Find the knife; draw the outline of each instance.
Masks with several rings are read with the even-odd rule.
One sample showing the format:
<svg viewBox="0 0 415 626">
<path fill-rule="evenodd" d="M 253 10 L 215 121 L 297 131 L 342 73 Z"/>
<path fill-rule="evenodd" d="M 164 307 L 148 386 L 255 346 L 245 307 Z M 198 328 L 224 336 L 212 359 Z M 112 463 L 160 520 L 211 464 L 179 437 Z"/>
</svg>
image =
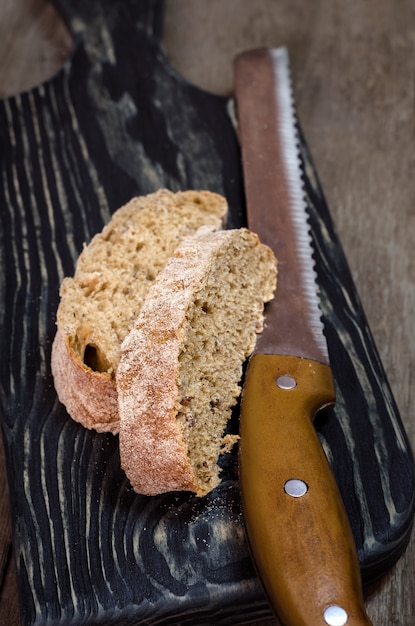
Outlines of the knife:
<svg viewBox="0 0 415 626">
<path fill-rule="evenodd" d="M 276 615 L 285 626 L 367 626 L 372 624 L 365 611 L 358 558 L 351 529 L 340 493 L 313 422 L 316 412 L 335 403 L 335 393 L 319 304 L 299 150 L 299 140 L 291 89 L 288 56 L 285 48 L 249 51 L 238 56 L 235 62 L 235 94 L 249 228 L 273 249 L 278 260 L 277 297 L 267 306 L 265 326 L 248 365 L 241 399 L 240 446 L 240 481 L 243 511 L 250 548 L 267 597 Z"/>
</svg>

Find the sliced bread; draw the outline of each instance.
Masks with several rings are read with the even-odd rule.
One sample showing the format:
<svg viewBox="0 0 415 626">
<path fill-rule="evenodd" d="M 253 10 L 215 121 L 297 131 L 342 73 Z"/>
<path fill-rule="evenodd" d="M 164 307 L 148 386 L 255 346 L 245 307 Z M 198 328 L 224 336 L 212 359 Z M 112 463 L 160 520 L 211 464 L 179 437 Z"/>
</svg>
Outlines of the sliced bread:
<svg viewBox="0 0 415 626">
<path fill-rule="evenodd" d="M 57 313 L 57 331 L 52 349 L 52 371 L 57 394 L 72 418 L 88 428 L 116 433 L 120 430 L 115 375 L 119 360 L 121 343 L 130 330 L 145 297 L 154 280 L 182 239 L 205 225 L 213 229 L 221 229 L 227 213 L 227 203 L 222 196 L 206 191 L 188 191 L 173 193 L 167 190 L 161 190 L 153 194 L 135 198 L 114 213 L 111 220 L 80 254 L 74 276 L 63 280 L 60 291 L 61 298 Z"/>
<path fill-rule="evenodd" d="M 120 451 L 121 463 L 135 491 L 148 495 L 180 490 L 189 490 L 201 496 L 212 490 L 220 481 L 218 461 L 220 453 L 231 448 L 237 437 L 233 435 L 224 436 L 225 428 L 241 390 L 240 385 L 243 362 L 254 348 L 257 333 L 262 330 L 264 302 L 272 299 L 276 284 L 276 261 L 271 249 L 260 243 L 257 236 L 246 229 L 204 233 L 202 228 L 197 234 L 184 240 L 159 274 L 147 295 L 138 317 L 122 345 L 117 380 L 120 420 Z"/>
</svg>

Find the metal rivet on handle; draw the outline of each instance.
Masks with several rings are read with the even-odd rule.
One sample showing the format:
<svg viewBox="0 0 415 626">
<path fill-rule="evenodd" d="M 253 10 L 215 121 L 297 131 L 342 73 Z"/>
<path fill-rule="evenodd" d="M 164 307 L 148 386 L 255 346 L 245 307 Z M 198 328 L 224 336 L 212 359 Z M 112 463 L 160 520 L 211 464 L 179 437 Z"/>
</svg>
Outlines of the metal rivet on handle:
<svg viewBox="0 0 415 626">
<path fill-rule="evenodd" d="M 346 611 L 341 606 L 335 605 L 330 605 L 324 612 L 324 620 L 328 626 L 343 626 L 347 623 L 348 619 L 348 615 Z"/>
<path fill-rule="evenodd" d="M 286 481 L 284 487 L 284 491 L 289 495 L 296 498 L 301 497 L 307 493 L 308 489 L 308 485 L 303 481 L 299 479 L 290 479 Z"/>
<path fill-rule="evenodd" d="M 278 377 L 277 376 L 276 382 L 277 386 L 282 389 L 286 390 L 290 390 L 296 387 L 296 380 L 292 377 L 288 375 L 282 375 Z"/>
</svg>

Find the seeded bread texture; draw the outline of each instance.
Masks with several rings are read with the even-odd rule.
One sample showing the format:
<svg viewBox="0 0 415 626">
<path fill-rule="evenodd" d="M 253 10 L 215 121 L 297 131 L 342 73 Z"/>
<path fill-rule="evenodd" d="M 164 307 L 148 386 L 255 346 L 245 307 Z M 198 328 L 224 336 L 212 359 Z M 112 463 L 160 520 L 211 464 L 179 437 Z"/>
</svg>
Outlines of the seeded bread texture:
<svg viewBox="0 0 415 626">
<path fill-rule="evenodd" d="M 167 190 L 161 190 L 153 194 L 134 198 L 127 204 L 116 211 L 104 229 L 92 239 L 79 256 L 74 276 L 63 279 L 60 291 L 61 298 L 57 313 L 57 331 L 52 349 L 52 371 L 57 394 L 72 418 L 88 428 L 116 433 L 120 430 L 115 375 L 120 355 L 120 345 L 130 330 L 145 297 L 156 277 L 183 238 L 195 232 L 202 226 L 218 229 L 222 228 L 227 212 L 227 203 L 222 196 L 206 191 L 188 191 L 173 193 Z"/>
<path fill-rule="evenodd" d="M 121 463 L 133 487 L 138 493 L 153 495 L 169 491 L 190 490 L 202 497 L 220 483 L 218 456 L 231 447 L 237 438 L 231 435 L 224 436 L 225 428 L 241 390 L 240 383 L 243 363 L 255 346 L 256 334 L 262 331 L 264 303 L 272 299 L 276 284 L 276 261 L 271 249 L 260 243 L 257 236 L 246 229 L 206 233 L 202 230 L 183 241 L 160 273 L 149 291 L 132 329 L 122 344 L 117 380 L 120 420 L 120 449 Z"/>
</svg>

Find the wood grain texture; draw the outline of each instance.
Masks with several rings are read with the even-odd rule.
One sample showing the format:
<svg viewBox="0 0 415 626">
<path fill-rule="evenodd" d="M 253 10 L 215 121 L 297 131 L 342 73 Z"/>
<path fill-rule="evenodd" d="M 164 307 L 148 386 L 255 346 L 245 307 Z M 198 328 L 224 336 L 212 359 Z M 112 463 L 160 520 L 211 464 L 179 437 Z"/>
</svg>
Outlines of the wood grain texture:
<svg viewBox="0 0 415 626">
<path fill-rule="evenodd" d="M 228 22 L 221 16 L 219 3 L 211 2 L 207 16 L 201 3 L 195 2 L 197 20 L 207 26 L 216 8 L 216 24 L 208 32 L 214 32 L 216 39 L 208 63 L 219 72 L 226 64 L 219 43 L 232 40 L 230 25 L 234 25 L 240 36 L 241 23 L 245 30 L 244 47 L 265 43 L 289 45 L 297 82 L 297 101 L 301 120 L 314 155 L 327 196 L 385 365 L 412 440 L 411 411 L 413 392 L 410 384 L 413 371 L 414 342 L 413 313 L 414 309 L 413 260 L 410 253 L 414 234 L 413 185 L 410 175 L 413 158 L 412 80 L 413 74 L 413 40 L 409 27 L 412 17 L 410 3 L 402 3 L 399 15 L 392 3 L 365 4 L 315 3 L 312 10 L 300 2 L 277 6 L 268 2 L 269 14 L 259 13 L 255 21 L 250 14 L 250 2 L 244 15 L 241 2 Z M 408 550 L 396 569 L 368 592 L 369 608 L 374 623 L 411 625 L 414 611 L 412 586 L 414 578 L 413 548 Z M 181 41 L 191 43 L 184 56 L 192 59 L 192 68 L 197 63 L 191 36 L 196 31 L 195 27 L 186 29 Z M 262 30 L 263 39 L 258 42 L 249 39 Z M 176 2 L 176 10 L 181 11 L 187 2 Z M 273 41 L 264 41 L 271 29 Z M 192 18 L 189 4 L 186 10 L 187 19 Z M 350 62 L 359 52 L 358 62 Z M 186 22 L 182 17 L 181 29 Z"/>
</svg>

